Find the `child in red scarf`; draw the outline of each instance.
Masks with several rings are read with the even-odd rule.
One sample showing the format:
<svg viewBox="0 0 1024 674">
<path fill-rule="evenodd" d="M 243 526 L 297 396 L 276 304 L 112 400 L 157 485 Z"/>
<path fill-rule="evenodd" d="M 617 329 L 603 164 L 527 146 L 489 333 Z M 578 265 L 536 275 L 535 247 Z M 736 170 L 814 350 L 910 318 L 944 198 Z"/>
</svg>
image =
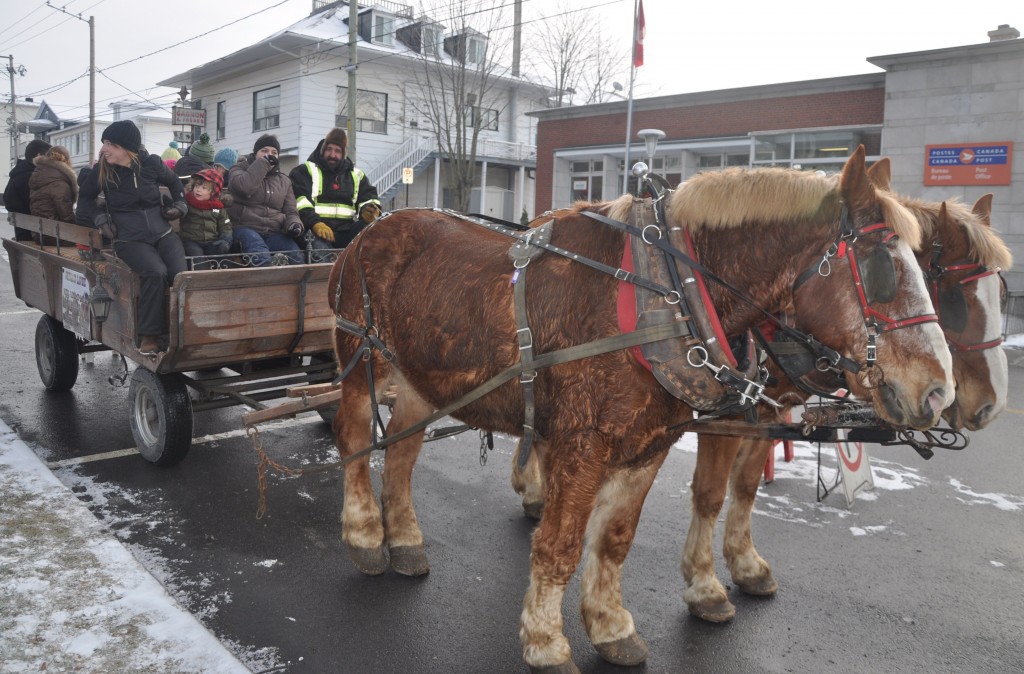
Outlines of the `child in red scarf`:
<svg viewBox="0 0 1024 674">
<path fill-rule="evenodd" d="M 225 207 L 219 199 L 223 183 L 220 173 L 214 169 L 205 169 L 193 175 L 186 190 L 185 197 L 189 207 L 188 214 L 180 221 L 180 234 L 187 256 L 219 255 L 228 254 L 232 240 L 232 228 Z"/>
</svg>

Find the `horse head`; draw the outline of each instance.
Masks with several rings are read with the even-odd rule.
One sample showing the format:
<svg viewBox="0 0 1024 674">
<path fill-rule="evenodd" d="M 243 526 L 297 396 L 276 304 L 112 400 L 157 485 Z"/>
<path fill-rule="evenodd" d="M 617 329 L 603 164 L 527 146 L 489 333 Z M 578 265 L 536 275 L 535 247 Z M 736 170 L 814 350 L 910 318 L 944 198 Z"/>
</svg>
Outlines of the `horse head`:
<svg viewBox="0 0 1024 674">
<path fill-rule="evenodd" d="M 769 169 L 701 174 L 685 182 L 669 200 L 668 221 L 688 227 L 707 265 L 752 294 L 768 312 L 789 311 L 796 327 L 860 365 L 860 371 L 846 379 L 856 397 L 870 401 L 879 417 L 896 425 L 923 429 L 933 426 L 954 395 L 951 359 L 912 248 L 921 245 L 921 228 L 911 213 L 890 193 L 875 186 L 865 164 L 863 146 L 852 155 L 838 177 L 784 169 Z M 720 288 L 711 292 L 717 306 L 722 305 L 723 323 L 730 336 L 761 319 Z"/>
</svg>

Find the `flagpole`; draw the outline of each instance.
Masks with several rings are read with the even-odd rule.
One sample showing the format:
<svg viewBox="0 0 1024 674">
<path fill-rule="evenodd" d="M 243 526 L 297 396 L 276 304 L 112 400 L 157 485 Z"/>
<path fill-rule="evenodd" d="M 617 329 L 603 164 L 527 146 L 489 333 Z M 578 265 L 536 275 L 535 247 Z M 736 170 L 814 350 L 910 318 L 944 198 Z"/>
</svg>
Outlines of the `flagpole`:
<svg viewBox="0 0 1024 674">
<path fill-rule="evenodd" d="M 622 193 L 627 195 L 628 191 L 629 176 L 631 171 L 630 162 L 631 128 L 632 122 L 634 81 L 636 68 L 635 66 L 638 24 L 638 10 L 639 0 L 634 0 L 633 26 L 632 47 L 630 61 L 630 74 L 627 104 L 626 136 L 624 150 L 624 172 Z"/>
</svg>

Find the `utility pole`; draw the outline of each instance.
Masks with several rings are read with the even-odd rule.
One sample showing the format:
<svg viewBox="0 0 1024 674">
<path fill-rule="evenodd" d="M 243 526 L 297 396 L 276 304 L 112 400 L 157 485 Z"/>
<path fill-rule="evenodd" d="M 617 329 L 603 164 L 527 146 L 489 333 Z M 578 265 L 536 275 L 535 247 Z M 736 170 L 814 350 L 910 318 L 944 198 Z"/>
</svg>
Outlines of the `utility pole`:
<svg viewBox="0 0 1024 674">
<path fill-rule="evenodd" d="M 88 144 L 89 160 L 89 165 L 92 166 L 96 160 L 95 135 L 95 76 L 96 72 L 95 61 L 95 36 L 94 32 L 95 24 L 94 17 L 90 16 L 86 21 L 80 13 L 76 15 L 68 12 L 64 8 L 54 6 L 47 0 L 47 6 L 55 10 L 82 21 L 88 23 L 90 35 L 90 92 L 89 115 L 89 140 Z"/>
<path fill-rule="evenodd" d="M 7 57 L 9 61 L 8 70 L 10 80 L 11 96 L 11 112 L 10 123 L 11 145 L 11 166 L 13 167 L 17 161 L 20 141 L 16 108 L 15 83 L 14 79 L 16 72 L 14 68 L 13 54 Z"/>
<path fill-rule="evenodd" d="M 358 0 L 348 0 L 349 8 L 349 36 L 348 49 L 349 63 L 344 68 L 348 75 L 347 130 L 347 155 L 354 163 L 356 159 L 357 138 L 356 133 L 357 97 L 357 80 L 356 73 L 358 65 L 357 45 L 358 41 L 358 11 L 359 7 Z"/>
</svg>

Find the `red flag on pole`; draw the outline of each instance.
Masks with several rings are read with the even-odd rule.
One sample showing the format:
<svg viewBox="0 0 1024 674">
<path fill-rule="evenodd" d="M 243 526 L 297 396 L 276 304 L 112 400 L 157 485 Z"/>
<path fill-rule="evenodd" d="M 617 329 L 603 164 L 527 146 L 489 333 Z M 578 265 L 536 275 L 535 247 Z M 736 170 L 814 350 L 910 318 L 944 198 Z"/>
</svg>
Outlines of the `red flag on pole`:
<svg viewBox="0 0 1024 674">
<path fill-rule="evenodd" d="M 642 0 L 640 0 L 634 28 L 634 43 L 633 66 L 638 67 L 642 66 L 644 62 L 643 43 L 645 35 L 645 21 Z"/>
</svg>

